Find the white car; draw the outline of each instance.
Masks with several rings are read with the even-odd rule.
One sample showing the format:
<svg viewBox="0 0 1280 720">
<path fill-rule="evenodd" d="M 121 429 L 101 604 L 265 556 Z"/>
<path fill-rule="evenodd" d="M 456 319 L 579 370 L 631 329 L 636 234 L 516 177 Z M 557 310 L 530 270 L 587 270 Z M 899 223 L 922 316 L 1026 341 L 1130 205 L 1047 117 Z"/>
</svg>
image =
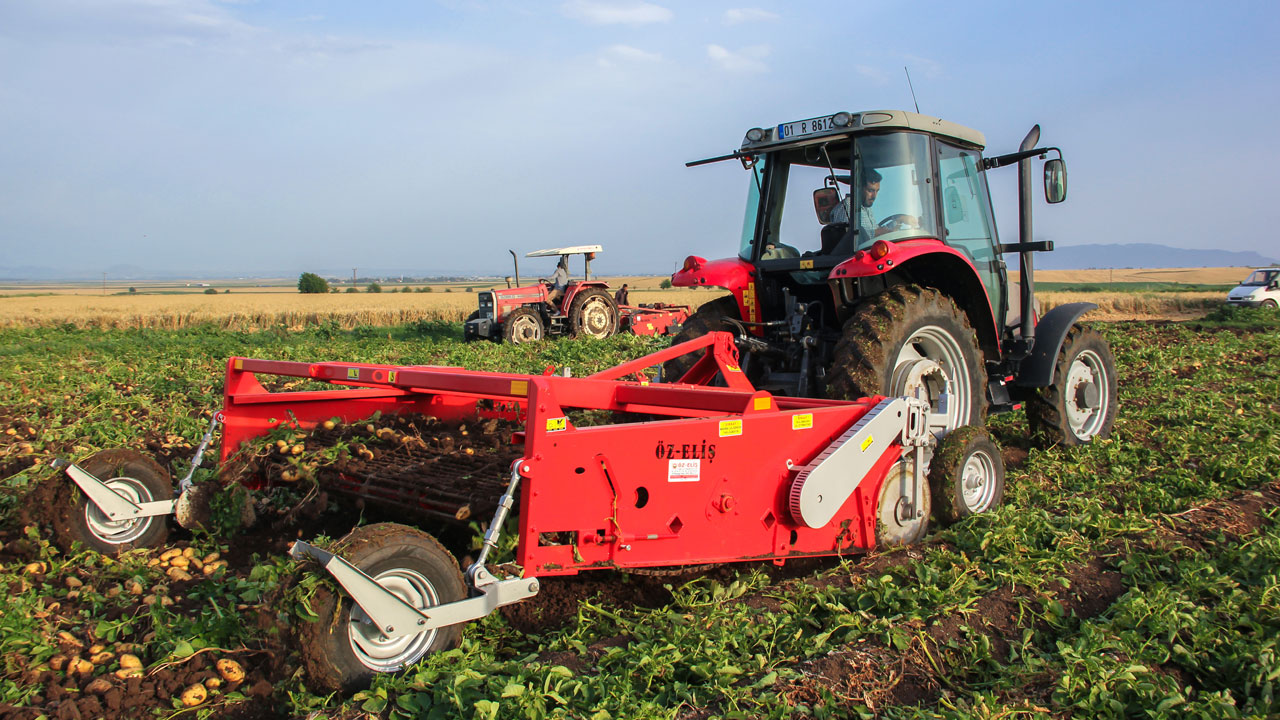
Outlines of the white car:
<svg viewBox="0 0 1280 720">
<path fill-rule="evenodd" d="M 1280 268 L 1273 267 L 1254 270 L 1248 278 L 1228 294 L 1227 304 L 1234 306 L 1276 308 L 1280 303 Z"/>
</svg>

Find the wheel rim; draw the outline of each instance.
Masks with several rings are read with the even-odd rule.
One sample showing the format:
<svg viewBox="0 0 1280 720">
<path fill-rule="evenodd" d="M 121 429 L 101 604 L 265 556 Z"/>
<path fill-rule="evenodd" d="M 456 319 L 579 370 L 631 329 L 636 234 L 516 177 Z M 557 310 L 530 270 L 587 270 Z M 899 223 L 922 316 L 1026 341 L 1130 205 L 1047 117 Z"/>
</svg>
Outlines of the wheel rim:
<svg viewBox="0 0 1280 720">
<path fill-rule="evenodd" d="M 959 343 L 952 334 L 937 326 L 926 326 L 913 333 L 901 348 L 895 361 L 890 393 L 897 396 L 919 396 L 930 403 L 929 427 L 938 438 L 969 422 L 974 400 L 970 387 L 970 371 Z"/>
<path fill-rule="evenodd" d="M 534 316 L 527 314 L 522 314 L 511 319 L 512 327 L 512 332 L 511 334 L 513 342 L 519 342 L 534 341 L 539 339 L 541 335 L 541 329 L 537 320 Z"/>
<path fill-rule="evenodd" d="M 914 476 L 913 464 L 908 462 L 896 464 L 886 477 L 882 486 L 877 510 L 878 522 L 877 542 L 888 545 L 898 545 L 910 543 L 919 537 L 921 531 L 928 518 L 928 482 L 922 478 L 920 492 L 923 507 L 911 509 L 909 499 L 906 495 Z"/>
<path fill-rule="evenodd" d="M 991 456 L 983 450 L 977 450 L 967 458 L 961 471 L 961 495 L 968 511 L 973 514 L 984 512 L 990 508 L 995 497 L 996 485 L 996 475 L 995 464 Z"/>
<path fill-rule="evenodd" d="M 602 297 L 591 297 L 581 307 L 581 333 L 597 338 L 603 338 L 609 336 L 612 314 L 608 304 Z"/>
<path fill-rule="evenodd" d="M 439 631 L 434 629 L 411 635 L 389 638 L 384 635 L 357 605 L 351 609 L 348 633 L 351 647 L 357 659 L 366 667 L 376 672 L 394 672 L 420 659 L 433 644 Z M 439 604 L 438 594 L 432 584 L 422 574 L 408 568 L 395 568 L 381 573 L 373 578 L 378 584 L 414 608 L 422 610 Z"/>
<path fill-rule="evenodd" d="M 1074 435 L 1082 440 L 1087 440 L 1099 433 L 1104 425 L 1109 411 L 1110 393 L 1110 381 L 1105 370 L 1105 366 L 1100 356 L 1092 350 L 1084 350 L 1072 360 L 1065 385 L 1065 408 L 1069 427 Z"/>
<path fill-rule="evenodd" d="M 151 517 L 113 520 L 100 510 L 92 501 L 86 500 L 85 509 L 86 528 L 99 540 L 108 544 L 119 545 L 135 541 L 147 532 L 155 518 Z M 151 491 L 139 480 L 127 477 L 117 477 L 105 481 L 105 485 L 137 506 L 154 500 Z"/>
</svg>

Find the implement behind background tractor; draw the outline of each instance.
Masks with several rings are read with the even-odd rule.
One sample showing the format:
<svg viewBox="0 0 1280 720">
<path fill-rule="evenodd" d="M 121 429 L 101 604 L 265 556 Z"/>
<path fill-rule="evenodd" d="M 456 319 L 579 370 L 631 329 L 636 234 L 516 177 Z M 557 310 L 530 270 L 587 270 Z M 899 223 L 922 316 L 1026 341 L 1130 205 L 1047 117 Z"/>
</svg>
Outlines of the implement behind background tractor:
<svg viewBox="0 0 1280 720">
<path fill-rule="evenodd" d="M 841 554 L 918 540 L 927 528 L 935 495 L 935 518 L 948 522 L 999 503 L 1004 479 L 999 453 L 978 427 L 943 441 L 931 479 L 924 476 L 925 457 L 935 451 L 935 437 L 928 432 L 927 403 L 913 398 L 870 398 L 852 402 L 781 397 L 753 388 L 739 368 L 737 352 L 728 333 L 714 333 L 584 378 L 467 371 L 453 368 L 230 359 L 227 370 L 222 455 L 225 464 L 252 440 L 280 428 L 314 430 L 328 422 L 351 423 L 371 416 L 420 418 L 467 433 L 499 420 L 520 425 L 505 448 L 482 449 L 487 458 L 513 460 L 508 467 L 487 460 L 487 472 L 457 463 L 452 453 L 424 444 L 416 450 L 406 442 L 397 458 L 422 469 L 409 483 L 383 464 L 354 464 L 321 485 L 331 492 L 393 507 L 416 518 L 415 525 L 439 529 L 442 519 L 465 518 L 458 503 L 494 512 L 479 558 L 462 574 L 453 555 L 419 527 L 385 524 L 360 527 L 329 550 L 298 542 L 292 552 L 321 562 L 355 603 L 341 602 L 325 591 L 315 601 L 322 619 L 301 629 L 302 651 L 314 683 L 326 688 L 351 688 L 367 682 L 374 672 L 393 671 L 458 641 L 460 624 L 538 593 L 539 578 L 607 568 L 653 568 Z M 171 497 L 172 489 L 134 481 L 114 467 L 100 480 L 71 465 L 69 475 L 93 499 L 114 492 L 124 516 L 105 517 L 92 502 L 82 507 L 82 534 L 105 532 L 97 546 L 118 549 L 143 543 L 164 516 L 130 512 Z M 696 376 L 723 378 L 724 387 L 649 383 L 641 372 L 690 353 Z M 509 512 L 518 505 L 518 569 L 502 573 L 486 565 Z M 347 389 L 269 392 L 258 379 L 269 374 L 340 385 Z M 587 426 L 580 411 L 610 411 L 614 421 Z M 473 497 L 480 488 L 491 495 L 485 502 Z M 472 497 L 459 498 L 459 488 L 471 488 Z"/>
<path fill-rule="evenodd" d="M 468 341 L 484 339 L 517 343 L 538 341 L 546 337 L 567 336 L 603 339 L 621 331 L 644 336 L 675 335 L 693 310 L 688 306 L 659 303 L 638 305 L 617 303 L 606 282 L 591 280 L 590 262 L 603 249 L 599 244 L 531 251 L 525 257 L 559 257 L 566 260 L 573 255 L 584 255 L 584 280 L 567 280 L 563 293 L 553 299 L 553 288 L 546 282 L 521 287 L 518 260 L 514 251 L 510 251 L 515 265 L 515 287 L 481 292 L 478 296 L 479 308 L 464 322 L 464 339 Z"/>
</svg>

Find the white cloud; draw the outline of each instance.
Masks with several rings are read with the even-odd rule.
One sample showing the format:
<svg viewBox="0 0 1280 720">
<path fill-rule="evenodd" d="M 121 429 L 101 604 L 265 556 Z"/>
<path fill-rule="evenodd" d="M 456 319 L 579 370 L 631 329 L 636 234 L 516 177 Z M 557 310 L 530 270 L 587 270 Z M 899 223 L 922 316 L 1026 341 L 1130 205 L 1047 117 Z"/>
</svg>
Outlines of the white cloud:
<svg viewBox="0 0 1280 720">
<path fill-rule="evenodd" d="M 766 21 L 773 21 L 778 19 L 779 15 L 769 11 L 757 8 L 734 8 L 725 11 L 724 18 L 724 23 L 728 25 L 735 25 L 749 22 Z"/>
<path fill-rule="evenodd" d="M 668 8 L 638 0 L 627 2 L 607 2 L 599 0 L 570 0 L 561 6 L 562 12 L 568 17 L 591 24 L 603 25 L 616 24 L 639 25 L 671 21 L 673 14 Z"/>
<path fill-rule="evenodd" d="M 606 49 L 602 55 L 597 61 L 597 65 L 602 68 L 613 68 L 621 64 L 655 63 L 662 61 L 662 56 L 657 53 L 648 52 L 631 46 L 620 44 L 615 44 Z"/>
<path fill-rule="evenodd" d="M 856 64 L 853 66 L 856 73 L 878 85 L 885 85 L 889 83 L 889 78 L 887 74 L 883 69 L 866 65 Z"/>
<path fill-rule="evenodd" d="M 904 54 L 902 57 L 906 66 L 918 77 L 922 76 L 932 79 L 936 79 L 941 78 L 944 74 L 942 64 L 929 58 L 908 54 Z"/>
<path fill-rule="evenodd" d="M 707 46 L 708 57 L 726 70 L 736 72 L 767 72 L 767 66 L 763 61 L 770 53 L 771 49 L 769 45 L 756 45 L 743 48 L 735 52 L 718 45 L 713 44 Z"/>
</svg>

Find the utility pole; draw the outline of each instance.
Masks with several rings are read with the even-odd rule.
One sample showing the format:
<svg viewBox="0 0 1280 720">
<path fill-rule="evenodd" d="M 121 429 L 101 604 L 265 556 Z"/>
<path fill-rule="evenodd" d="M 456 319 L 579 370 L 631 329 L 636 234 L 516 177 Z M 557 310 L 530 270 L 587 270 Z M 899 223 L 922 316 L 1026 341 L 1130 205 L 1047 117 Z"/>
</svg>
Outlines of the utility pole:
<svg viewBox="0 0 1280 720">
<path fill-rule="evenodd" d="M 103 277 L 102 293 L 105 297 L 106 293 L 106 277 L 107 273 L 103 271 L 102 275 Z"/>
<path fill-rule="evenodd" d="M 356 284 L 357 278 L 357 268 L 353 268 L 352 284 L 353 288 Z"/>
</svg>

